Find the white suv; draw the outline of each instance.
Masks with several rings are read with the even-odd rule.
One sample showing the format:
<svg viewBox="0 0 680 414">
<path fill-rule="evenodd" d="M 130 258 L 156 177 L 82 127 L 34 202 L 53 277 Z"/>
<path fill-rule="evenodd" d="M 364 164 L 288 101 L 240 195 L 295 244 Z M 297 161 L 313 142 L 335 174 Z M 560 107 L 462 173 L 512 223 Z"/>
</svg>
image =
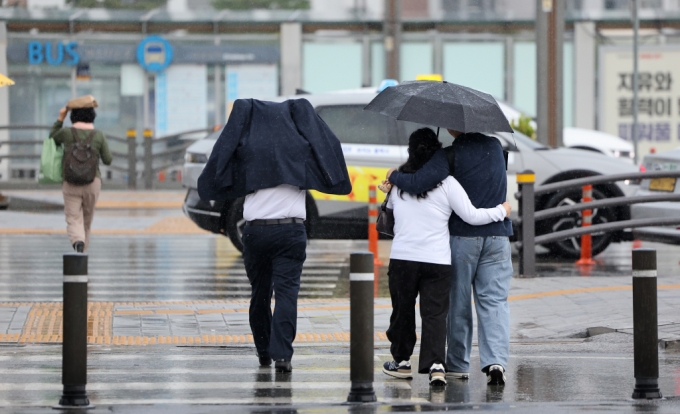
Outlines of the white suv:
<svg viewBox="0 0 680 414">
<path fill-rule="evenodd" d="M 319 115 L 340 139 L 354 190 L 347 196 L 328 195 L 310 191 L 307 198 L 307 226 L 309 238 L 338 239 L 348 238 L 367 239 L 367 215 L 368 185 L 380 183 L 389 168 L 398 166 L 407 160 L 407 144 L 410 133 L 423 125 L 399 121 L 363 109 L 377 94 L 375 89 L 366 88 L 361 90 L 293 96 L 289 98 L 304 98 L 310 101 Z M 500 133 L 495 135 L 509 152 L 508 169 L 508 198 L 517 212 L 517 204 L 513 194 L 517 191 L 515 174 L 526 169 L 534 170 L 537 185 L 592 175 L 636 172 L 636 168 L 631 164 L 616 158 L 590 151 L 563 148 L 550 149 L 521 134 Z M 199 226 L 210 231 L 227 235 L 238 249 L 242 249 L 241 235 L 243 199 L 224 202 L 201 200 L 197 192 L 197 180 L 221 131 L 217 131 L 188 148 L 182 182 L 188 189 L 183 211 Z M 581 197 L 580 190 L 559 192 L 536 198 L 537 209 L 578 202 Z M 580 213 L 568 217 L 537 222 L 537 235 L 580 225 Z M 593 222 L 597 223 L 629 219 L 631 209 L 625 207 L 601 209 L 594 212 Z M 633 194 L 635 189 L 628 185 L 607 184 L 595 186 L 594 199 Z M 580 254 L 579 239 L 572 239 L 547 245 L 554 253 L 567 257 L 576 257 Z M 594 235 L 593 254 L 601 252 L 611 242 L 628 238 L 623 232 Z M 446 147 L 454 139 L 442 129 L 440 139 Z"/>
</svg>

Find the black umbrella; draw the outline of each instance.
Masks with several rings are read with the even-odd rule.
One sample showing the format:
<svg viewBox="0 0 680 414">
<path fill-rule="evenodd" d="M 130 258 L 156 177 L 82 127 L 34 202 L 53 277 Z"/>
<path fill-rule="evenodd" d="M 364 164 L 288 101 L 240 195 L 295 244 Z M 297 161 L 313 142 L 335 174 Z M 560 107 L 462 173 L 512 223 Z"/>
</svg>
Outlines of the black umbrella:
<svg viewBox="0 0 680 414">
<path fill-rule="evenodd" d="M 450 129 L 464 133 L 473 132 L 514 132 L 496 101 L 491 95 L 463 86 L 447 82 L 421 81 L 408 81 L 396 86 L 388 87 L 375 97 L 364 109 L 380 113 L 398 120 L 408 121 Z"/>
</svg>

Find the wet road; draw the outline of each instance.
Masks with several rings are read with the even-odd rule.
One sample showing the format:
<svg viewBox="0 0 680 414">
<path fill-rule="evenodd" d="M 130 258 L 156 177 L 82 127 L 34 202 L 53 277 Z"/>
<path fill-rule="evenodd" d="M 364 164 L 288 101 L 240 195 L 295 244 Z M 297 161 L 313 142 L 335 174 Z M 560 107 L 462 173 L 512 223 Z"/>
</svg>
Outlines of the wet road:
<svg viewBox="0 0 680 414">
<path fill-rule="evenodd" d="M 208 235 L 158 236 L 131 235 L 127 236 L 98 236 L 93 238 L 89 252 L 89 299 L 96 301 L 116 300 L 120 301 L 216 299 L 250 297 L 250 285 L 247 279 L 241 256 L 225 237 Z M 0 235 L 0 301 L 43 301 L 62 300 L 62 254 L 68 251 L 68 243 L 62 235 Z M 332 297 L 338 288 L 338 281 L 347 270 L 348 254 L 338 255 L 327 249 L 318 248 L 311 244 L 303 271 L 300 297 Z"/>
<path fill-rule="evenodd" d="M 271 368 L 259 368 L 252 349 L 240 347 L 177 347 L 115 348 L 91 346 L 89 356 L 88 395 L 105 412 L 145 412 L 143 406 L 135 411 L 125 411 L 122 406 L 153 404 L 173 404 L 164 407 L 172 410 L 184 404 L 260 404 L 258 409 L 242 407 L 242 412 L 280 412 L 293 412 L 291 405 L 299 412 L 347 412 L 348 408 L 339 406 L 346 399 L 349 389 L 349 349 L 342 347 L 298 347 L 293 360 L 293 374 L 275 374 Z M 379 369 L 382 363 L 390 358 L 388 348 L 376 348 L 374 388 L 382 405 L 364 412 L 416 411 L 433 411 L 440 408 L 474 410 L 548 412 L 679 412 L 680 400 L 636 404 L 630 398 L 633 386 L 632 369 L 632 337 L 624 334 L 608 334 L 589 339 L 536 344 L 512 344 L 507 384 L 503 387 L 488 387 L 477 363 L 473 362 L 470 381 L 450 380 L 445 390 L 428 387 L 426 375 L 418 375 L 412 380 L 400 380 L 384 375 Z M 0 405 L 47 406 L 54 404 L 60 395 L 60 346 L 29 346 L 21 348 L 0 348 L 1 373 L 0 388 Z M 660 386 L 666 396 L 678 395 L 680 388 L 680 353 L 661 352 Z M 194 407 L 184 412 L 217 412 L 208 407 Z M 13 412 L 34 412 L 18 409 Z M 109 410 L 108 405 L 120 406 Z M 472 360 L 477 361 L 475 349 Z"/>
<path fill-rule="evenodd" d="M 215 300 L 250 297 L 250 288 L 241 256 L 225 237 L 212 235 L 128 235 L 124 236 L 98 235 L 93 238 L 89 253 L 90 301 L 194 300 Z M 69 251 L 68 240 L 62 235 L 14 235 L 0 234 L 0 301 L 48 301 L 61 300 L 62 254 Z M 348 262 L 351 251 L 366 250 L 366 241 L 346 241 L 312 240 L 309 244 L 301 281 L 301 298 L 348 297 Z M 572 261 L 552 257 L 544 252 L 537 257 L 537 273 L 543 277 L 581 277 L 585 276 L 600 277 L 630 275 L 632 243 L 612 244 L 605 252 L 596 258 L 598 265 L 591 267 L 576 267 Z M 644 243 L 644 247 L 657 248 L 659 274 L 680 274 L 680 247 L 655 243 Z M 388 298 L 387 279 L 387 267 L 382 267 L 379 295 Z M 381 256 L 385 262 L 389 256 L 390 242 L 384 240 L 381 244 Z M 514 254 L 514 268 L 517 273 L 518 265 Z"/>
</svg>

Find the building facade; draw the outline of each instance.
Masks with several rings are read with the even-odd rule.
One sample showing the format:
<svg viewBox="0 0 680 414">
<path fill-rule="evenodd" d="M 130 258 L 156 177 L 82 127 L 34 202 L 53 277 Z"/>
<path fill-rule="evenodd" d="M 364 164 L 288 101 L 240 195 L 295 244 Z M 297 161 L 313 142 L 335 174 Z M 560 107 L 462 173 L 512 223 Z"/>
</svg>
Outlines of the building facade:
<svg viewBox="0 0 680 414">
<path fill-rule="evenodd" d="M 91 92 L 99 101 L 97 127 L 112 135 L 124 136 L 126 129 L 152 128 L 156 137 L 223 124 L 233 100 L 246 97 L 266 98 L 293 94 L 299 89 L 315 93 L 379 85 L 385 76 L 385 54 L 382 29 L 382 1 L 360 0 L 332 2 L 312 1 L 307 11 L 265 10 L 242 11 L 191 9 L 191 1 L 174 3 L 168 10 L 134 11 L 0 8 L 0 26 L 6 30 L 6 47 L 0 58 L 0 66 L 17 84 L 7 89 L 6 104 L 0 102 L 0 119 L 5 111 L 9 125 L 50 125 L 60 109 L 70 98 Z M 482 90 L 517 107 L 530 117 L 536 115 L 536 50 L 532 16 L 535 0 L 435 1 L 404 1 L 403 35 L 400 47 L 400 81 L 414 79 L 418 74 L 440 73 L 446 80 Z M 602 87 L 604 78 L 620 76 L 609 62 L 601 61 L 611 46 L 629 47 L 632 38 L 627 12 L 616 2 L 582 0 L 567 12 L 564 51 L 564 125 L 602 129 L 626 137 L 625 121 L 609 115 L 626 116 L 615 86 Z M 680 47 L 680 15 L 676 1 L 665 1 L 641 11 L 644 46 L 671 50 Z M 37 164 L 35 159 L 21 159 L 20 154 L 35 154 L 40 146 L 0 146 L 0 155 L 11 150 L 12 158 L 0 158 L 0 179 L 35 179 Z M 645 151 L 679 145 L 680 126 L 669 120 L 670 135 L 667 141 L 650 140 L 640 147 Z M 648 99 L 671 99 L 662 110 L 680 114 L 680 88 L 675 96 L 675 75 L 671 72 L 668 93 Z M 0 133 L 14 140 L 44 139 L 45 131 L 15 130 Z M 649 69 L 652 77 L 669 71 L 660 66 Z M 659 18 L 658 5 L 666 7 L 663 18 Z"/>
</svg>

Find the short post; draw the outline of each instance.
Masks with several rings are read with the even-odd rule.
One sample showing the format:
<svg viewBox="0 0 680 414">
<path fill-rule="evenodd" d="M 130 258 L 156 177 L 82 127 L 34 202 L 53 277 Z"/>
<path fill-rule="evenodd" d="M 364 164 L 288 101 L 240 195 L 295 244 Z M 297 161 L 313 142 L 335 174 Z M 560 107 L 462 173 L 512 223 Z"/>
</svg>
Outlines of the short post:
<svg viewBox="0 0 680 414">
<path fill-rule="evenodd" d="M 657 272 L 656 249 L 636 249 L 632 251 L 633 301 L 634 359 L 634 365 L 635 387 L 632 395 L 632 399 L 655 399 L 662 398 L 658 383 L 659 370 L 658 353 L 658 326 L 657 303 Z"/>
<path fill-rule="evenodd" d="M 58 405 L 54 409 L 93 408 L 86 393 L 87 370 L 88 288 L 88 257 L 86 253 L 66 253 L 63 257 L 63 328 L 62 375 L 63 393 Z"/>
<path fill-rule="evenodd" d="M 136 139 L 137 137 L 136 130 L 132 129 L 128 129 L 126 134 L 128 141 L 128 189 L 136 189 L 136 161 L 137 163 L 136 152 L 137 144 Z"/>
<path fill-rule="evenodd" d="M 575 263 L 578 265 L 595 265 L 596 263 L 592 257 L 592 238 L 591 234 L 585 234 L 581 236 L 581 252 L 580 259 Z M 593 185 L 586 185 L 582 187 L 582 203 L 593 202 L 592 193 Z M 592 210 L 582 210 L 582 220 L 581 227 L 588 227 L 592 225 Z"/>
<path fill-rule="evenodd" d="M 534 218 L 535 200 L 534 192 L 535 174 L 530 170 L 526 170 L 516 175 L 519 189 L 519 215 L 520 219 L 519 234 L 518 240 L 520 241 L 519 247 L 520 251 L 519 272 L 520 277 L 536 277 L 535 264 L 535 222 Z"/>
<path fill-rule="evenodd" d="M 374 270 L 374 257 L 372 253 L 352 253 L 350 257 L 350 372 L 351 388 L 347 401 L 353 403 L 376 402 L 376 397 L 373 387 L 374 373 L 374 297 L 373 292 Z"/>
<path fill-rule="evenodd" d="M 379 276 L 380 268 L 383 264 L 379 258 L 379 247 L 378 243 L 379 239 L 379 235 L 377 229 L 377 219 L 379 214 L 377 200 L 376 185 L 369 185 L 369 196 L 368 225 L 369 249 L 374 255 L 374 271 L 375 275 L 374 284 L 374 297 L 378 295 Z"/>
<path fill-rule="evenodd" d="M 145 129 L 143 133 L 144 139 L 144 175 L 145 189 L 152 189 L 154 176 L 153 169 L 153 156 L 152 152 L 153 148 L 153 134 L 151 130 Z"/>
</svg>

